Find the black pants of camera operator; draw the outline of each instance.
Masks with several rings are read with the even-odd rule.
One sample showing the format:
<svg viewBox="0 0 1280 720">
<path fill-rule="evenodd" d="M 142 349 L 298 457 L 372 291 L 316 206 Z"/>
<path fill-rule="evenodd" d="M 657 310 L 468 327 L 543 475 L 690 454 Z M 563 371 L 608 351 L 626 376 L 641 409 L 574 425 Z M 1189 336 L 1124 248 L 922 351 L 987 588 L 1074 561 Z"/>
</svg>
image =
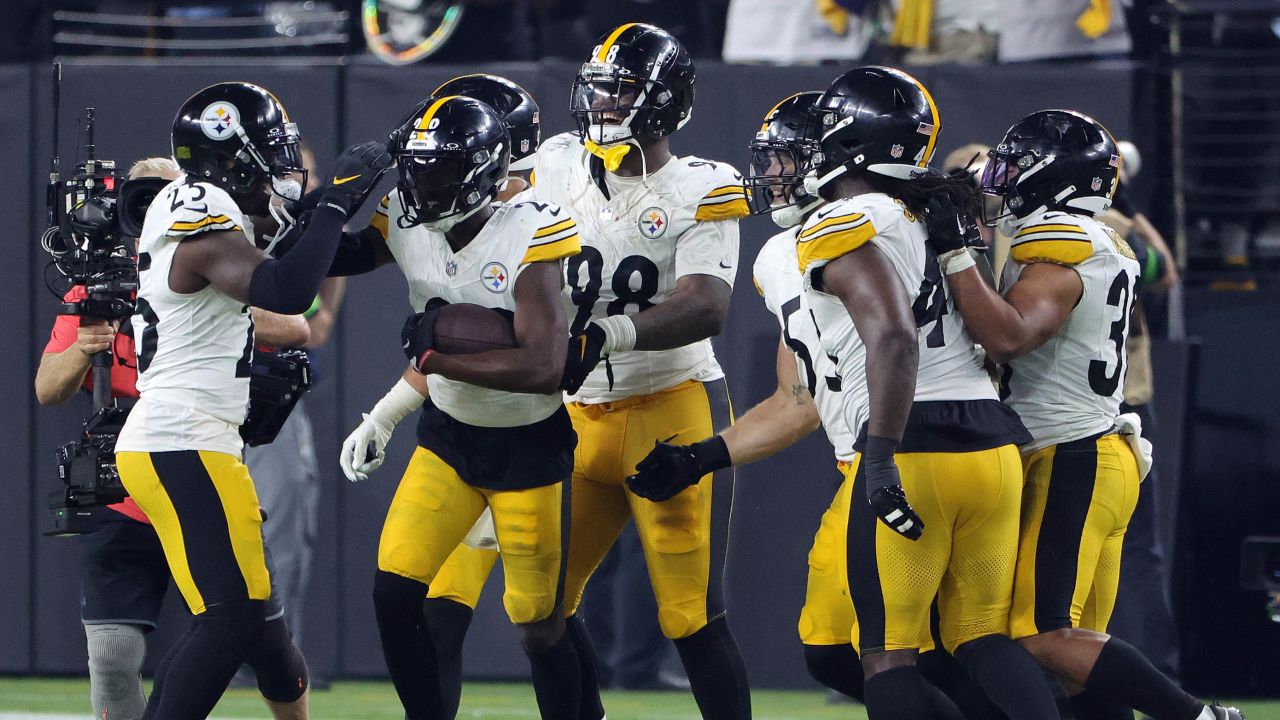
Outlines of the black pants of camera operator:
<svg viewBox="0 0 1280 720">
<path fill-rule="evenodd" d="M 292 641 L 277 600 L 273 604 L 267 555 L 261 537 L 262 517 L 248 472 L 237 457 L 217 452 L 184 451 L 176 452 L 119 452 L 116 459 L 125 487 L 156 526 L 152 535 L 163 550 L 165 564 L 195 617 L 190 627 L 157 667 L 155 683 L 143 717 L 167 720 L 207 717 L 242 662 L 254 667 L 263 696 L 273 703 L 292 703 L 305 693 L 308 682 L 306 663 Z"/>
</svg>

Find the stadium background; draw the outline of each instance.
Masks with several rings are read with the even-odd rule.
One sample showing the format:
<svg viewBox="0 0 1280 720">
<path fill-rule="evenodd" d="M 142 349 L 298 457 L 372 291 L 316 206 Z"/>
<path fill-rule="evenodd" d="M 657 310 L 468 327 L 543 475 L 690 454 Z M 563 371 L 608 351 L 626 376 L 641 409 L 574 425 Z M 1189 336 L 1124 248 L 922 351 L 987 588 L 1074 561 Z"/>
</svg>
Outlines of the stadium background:
<svg viewBox="0 0 1280 720">
<path fill-rule="evenodd" d="M 1274 693 L 1280 626 L 1267 621 L 1261 594 L 1237 590 L 1239 540 L 1246 534 L 1280 534 L 1275 483 L 1280 447 L 1272 444 L 1280 418 L 1280 382 L 1275 381 L 1279 295 L 1265 288 L 1226 294 L 1191 288 L 1186 295 L 1187 327 L 1193 342 L 1157 340 L 1155 354 L 1159 426 L 1154 439 L 1166 492 L 1160 513 L 1175 551 L 1173 588 L 1184 652 L 1183 677 L 1189 689 L 1236 695 Z M 37 409 L 30 382 L 57 305 L 43 281 L 47 259 L 36 242 L 44 226 L 44 187 L 51 151 L 50 71 L 45 63 L 0 65 L 0 212 L 9 220 L 0 270 L 0 335 L 8 339 L 10 366 L 0 379 L 0 433 L 4 438 L 7 495 L 0 508 L 0 674 L 79 674 L 84 672 L 84 639 L 78 619 L 77 543 L 40 537 L 46 494 L 57 486 L 52 450 L 73 436 L 89 402 Z M 500 73 L 528 87 L 543 107 L 544 136 L 569 129 L 568 90 L 577 64 L 559 60 L 493 65 L 388 67 L 367 59 L 344 63 L 275 59 L 265 63 L 106 60 L 70 61 L 64 68 L 61 150 L 65 169 L 79 152 L 73 115 L 86 104 L 97 107 L 97 154 L 126 164 L 139 157 L 166 153 L 172 112 L 191 92 L 217 80 L 246 79 L 272 89 L 288 108 L 323 167 L 346 144 L 384 135 L 410 104 L 450 77 L 479 70 Z M 304 650 L 315 671 L 328 677 L 384 677 L 370 600 L 373 559 L 381 519 L 412 446 L 412 431 L 398 432 L 382 471 L 358 487 L 344 481 L 335 462 L 340 441 L 403 367 L 396 334 L 408 310 L 402 277 L 390 267 L 351 281 L 335 340 L 316 354 L 320 381 L 310 398 L 323 480 L 322 521 L 306 618 L 311 629 Z M 837 480 L 825 441 L 816 435 L 786 454 L 739 470 L 726 596 L 753 683 L 762 687 L 811 687 L 795 636 L 809 541 Z M 1099 118 L 1117 137 L 1133 139 L 1152 162 L 1139 192 L 1149 197 L 1168 181 L 1157 130 L 1168 116 L 1141 91 L 1145 76 L 1127 61 L 973 67 L 943 66 L 915 71 L 935 95 L 943 120 L 942 154 L 970 141 L 994 142 L 1013 119 L 1050 105 L 1078 109 Z M 746 144 L 768 107 L 793 91 L 824 88 L 840 67 L 767 67 L 730 65 L 699 59 L 695 117 L 673 141 L 674 150 L 746 166 Z M 739 413 L 772 391 L 776 325 L 750 288 L 750 260 L 775 227 L 762 217 L 744 222 L 738 282 L 728 326 L 716 344 Z M 528 669 L 494 591 L 482 600 L 467 648 L 467 674 L 498 679 L 526 678 Z M 148 654 L 151 668 L 184 625 L 174 594 Z"/>
</svg>

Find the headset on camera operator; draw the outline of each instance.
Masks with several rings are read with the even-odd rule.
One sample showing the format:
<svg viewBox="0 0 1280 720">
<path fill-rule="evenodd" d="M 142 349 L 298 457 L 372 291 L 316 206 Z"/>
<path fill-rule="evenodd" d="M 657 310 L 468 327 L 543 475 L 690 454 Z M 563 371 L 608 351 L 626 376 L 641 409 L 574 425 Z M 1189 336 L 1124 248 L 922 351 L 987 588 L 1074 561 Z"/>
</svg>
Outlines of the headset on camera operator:
<svg viewBox="0 0 1280 720">
<path fill-rule="evenodd" d="M 93 716 L 126 719 L 141 718 L 146 700 L 140 678 L 146 647 L 144 635 L 154 628 L 171 577 L 159 539 L 142 510 L 127 496 L 120 502 L 107 506 L 112 512 L 101 513 L 97 531 L 81 535 L 82 620 L 87 634 Z M 35 385 L 37 399 L 43 406 L 67 402 L 80 388 L 93 389 L 92 355 L 103 350 L 111 350 L 110 381 L 112 398 L 137 398 L 137 359 L 130 320 L 110 321 L 85 315 L 59 314 L 38 368 Z M 265 653 L 255 664 L 262 690 L 275 718 L 305 718 L 306 696 L 290 698 L 273 686 L 306 684 L 306 667 L 288 635 L 281 606 L 267 612 L 267 634 L 275 639 L 272 652 Z M 302 316 L 286 316 L 253 309 L 256 335 L 265 344 L 282 347 L 302 346 L 309 340 L 308 324 Z M 128 179 L 155 178 L 171 181 L 182 173 L 171 158 L 156 157 L 138 161 L 130 169 Z M 79 303 L 90 295 L 85 285 L 74 285 L 63 296 L 64 303 Z"/>
</svg>

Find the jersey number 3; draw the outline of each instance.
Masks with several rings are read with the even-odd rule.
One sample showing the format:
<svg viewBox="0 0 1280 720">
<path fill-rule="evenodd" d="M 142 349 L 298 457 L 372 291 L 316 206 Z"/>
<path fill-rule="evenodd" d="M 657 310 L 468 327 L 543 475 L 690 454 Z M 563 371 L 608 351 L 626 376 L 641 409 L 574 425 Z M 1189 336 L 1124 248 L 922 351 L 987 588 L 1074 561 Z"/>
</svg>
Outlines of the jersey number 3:
<svg viewBox="0 0 1280 720">
<path fill-rule="evenodd" d="M 1098 358 L 1089 362 L 1089 381 L 1091 389 L 1100 396 L 1109 397 L 1114 394 L 1124 374 L 1126 337 L 1133 299 L 1132 287 L 1128 274 L 1122 271 L 1116 277 L 1109 289 L 1107 297 L 1107 306 L 1120 308 L 1119 317 L 1111 324 L 1109 339 L 1115 344 L 1116 366 L 1111 376 L 1107 374 L 1107 362 Z"/>
</svg>

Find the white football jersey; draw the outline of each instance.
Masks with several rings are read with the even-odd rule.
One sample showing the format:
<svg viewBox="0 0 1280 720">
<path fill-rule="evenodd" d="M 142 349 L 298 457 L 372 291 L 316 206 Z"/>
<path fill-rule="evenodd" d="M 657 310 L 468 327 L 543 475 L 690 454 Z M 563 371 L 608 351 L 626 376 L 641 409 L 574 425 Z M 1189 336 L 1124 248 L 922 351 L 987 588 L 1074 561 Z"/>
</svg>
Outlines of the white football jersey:
<svg viewBox="0 0 1280 720">
<path fill-rule="evenodd" d="M 855 436 L 847 424 L 841 405 L 842 380 L 834 363 L 822 348 L 816 324 L 808 308 L 802 305 L 803 279 L 798 269 L 796 246 L 797 227 L 775 235 L 761 248 L 753 267 L 753 279 L 766 305 L 779 322 L 784 342 L 795 358 L 799 379 L 809 387 L 823 427 L 838 460 L 853 461 Z"/>
<path fill-rule="evenodd" d="M 538 195 L 566 207 L 582 229 L 583 251 L 566 264 L 566 298 L 572 305 L 570 312 L 571 332 L 581 331 L 592 319 L 639 312 L 668 299 L 680 277 L 693 274 L 711 275 L 733 285 L 736 270 L 739 236 L 736 220 L 748 213 L 741 177 L 730 165 L 691 157 L 675 158 L 645 178 L 605 174 L 608 199 L 595 183 L 589 168 L 591 156 L 573 133 L 565 133 L 546 140 L 540 147 L 534 175 Z M 611 390 L 604 361 L 591 373 L 574 399 L 586 403 L 599 403 L 662 391 L 688 379 L 711 380 L 723 377 L 709 339 L 671 350 L 617 352 L 608 357 L 614 380 Z"/>
<path fill-rule="evenodd" d="M 1090 217 L 1054 211 L 1031 216 L 1015 234 L 1004 269 L 1002 288 L 1011 288 L 1026 265 L 1046 261 L 1074 268 L 1082 280 L 1083 294 L 1058 333 L 1045 344 L 1004 366 L 1001 378 L 1001 396 L 1018 414 L 1034 439 L 1024 452 L 1105 432 L 1114 425 L 1123 396 L 1127 337 L 1139 266 L 1129 245 L 1114 231 Z"/>
<path fill-rule="evenodd" d="M 137 347 L 139 404 L 131 413 L 117 443 L 117 449 L 136 451 L 210 450 L 239 454 L 243 446 L 237 428 L 244 420 L 248 409 L 250 372 L 254 349 L 253 325 L 248 306 L 210 285 L 195 293 L 179 294 L 170 289 L 168 280 L 175 251 L 183 240 L 210 231 L 228 231 L 243 234 L 246 243 L 251 243 L 249 223 L 230 195 L 215 185 L 182 177 L 166 186 L 149 206 L 138 242 L 139 288 L 133 323 Z"/>
<path fill-rule="evenodd" d="M 380 203 L 371 225 L 383 233 L 391 253 L 408 281 L 411 306 L 419 313 L 431 298 L 440 298 L 452 303 L 473 303 L 511 314 L 516 308 L 514 289 L 521 272 L 533 262 L 556 261 L 575 255 L 580 249 L 577 226 L 569 214 L 556 205 L 532 200 L 495 205 L 495 212 L 475 238 L 459 252 L 454 254 L 443 233 L 420 226 L 401 228 L 397 220 L 402 216 L 399 193 L 392 193 Z M 516 427 L 531 424 L 547 418 L 563 405 L 563 396 L 517 393 L 484 388 L 432 374 L 427 377 L 431 401 L 450 416 L 466 424 L 487 427 Z"/>
<path fill-rule="evenodd" d="M 926 245 L 927 235 L 924 223 L 918 220 L 898 201 L 882 193 L 869 193 L 831 203 L 809 216 L 797 236 L 797 264 L 803 276 L 804 302 L 812 311 L 825 352 L 833 358 L 842 381 L 842 402 L 847 425 L 856 435 L 868 417 L 869 401 L 865 373 L 866 349 L 856 330 L 855 322 L 838 297 L 813 287 L 813 274 L 828 263 L 870 242 L 890 260 L 901 283 L 901 299 L 911 306 L 916 320 L 920 352 L 914 401 L 997 399 L 996 392 L 983 366 L 984 354 L 975 346 L 957 312 L 933 251 Z"/>
</svg>

